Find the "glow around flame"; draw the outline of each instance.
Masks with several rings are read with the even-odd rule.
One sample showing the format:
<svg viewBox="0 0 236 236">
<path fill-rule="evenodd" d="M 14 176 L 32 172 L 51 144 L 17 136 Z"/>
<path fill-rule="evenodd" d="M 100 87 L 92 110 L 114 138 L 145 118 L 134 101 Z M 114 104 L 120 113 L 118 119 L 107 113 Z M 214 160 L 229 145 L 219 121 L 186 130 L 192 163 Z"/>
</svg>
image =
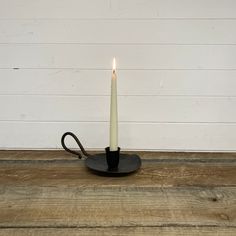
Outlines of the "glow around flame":
<svg viewBox="0 0 236 236">
<path fill-rule="evenodd" d="M 114 73 L 116 69 L 116 60 L 114 56 L 113 61 L 113 66 L 112 69 Z"/>
</svg>

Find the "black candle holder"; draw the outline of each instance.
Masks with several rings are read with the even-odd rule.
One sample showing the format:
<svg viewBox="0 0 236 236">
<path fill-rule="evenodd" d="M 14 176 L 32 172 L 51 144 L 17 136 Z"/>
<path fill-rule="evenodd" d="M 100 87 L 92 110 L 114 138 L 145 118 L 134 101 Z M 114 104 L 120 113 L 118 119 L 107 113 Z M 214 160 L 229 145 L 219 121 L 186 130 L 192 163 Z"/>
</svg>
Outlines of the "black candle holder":
<svg viewBox="0 0 236 236">
<path fill-rule="evenodd" d="M 110 147 L 106 147 L 105 149 L 106 153 L 106 160 L 108 168 L 108 170 L 117 170 L 118 168 L 120 156 L 120 148 L 118 147 L 117 151 L 110 151 Z"/>
<path fill-rule="evenodd" d="M 74 138 L 74 139 L 78 145 L 81 150 L 82 154 L 86 157 L 85 161 L 85 165 L 92 171 L 97 174 L 101 175 L 112 176 L 120 176 L 129 174 L 133 173 L 138 170 L 141 166 L 141 160 L 139 156 L 135 154 L 126 154 L 120 153 L 120 148 L 119 146 L 117 151 L 110 151 L 110 148 L 108 147 L 105 148 L 105 152 L 97 154 L 91 155 L 86 152 L 83 146 L 79 140 L 76 135 L 71 132 L 68 132 L 64 133 L 61 139 L 61 143 L 63 148 L 68 152 L 77 155 L 79 159 L 83 158 L 83 157 L 79 152 L 69 149 L 65 144 L 65 139 L 68 135 Z"/>
</svg>

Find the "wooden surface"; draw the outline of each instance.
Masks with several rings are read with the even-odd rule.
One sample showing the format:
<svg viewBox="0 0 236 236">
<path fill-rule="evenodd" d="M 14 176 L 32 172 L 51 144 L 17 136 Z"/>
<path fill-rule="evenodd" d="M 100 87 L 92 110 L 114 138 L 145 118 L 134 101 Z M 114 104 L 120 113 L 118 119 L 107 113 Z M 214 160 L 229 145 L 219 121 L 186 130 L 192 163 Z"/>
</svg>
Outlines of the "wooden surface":
<svg viewBox="0 0 236 236">
<path fill-rule="evenodd" d="M 219 235 L 236 235 L 236 153 L 225 154 L 219 153 L 170 153 L 140 152 L 143 162 L 142 168 L 135 174 L 121 178 L 98 176 L 87 170 L 84 165 L 84 161 L 78 160 L 73 156 L 61 151 L 0 151 L 0 236 L 21 235 L 104 235 Z"/>
</svg>

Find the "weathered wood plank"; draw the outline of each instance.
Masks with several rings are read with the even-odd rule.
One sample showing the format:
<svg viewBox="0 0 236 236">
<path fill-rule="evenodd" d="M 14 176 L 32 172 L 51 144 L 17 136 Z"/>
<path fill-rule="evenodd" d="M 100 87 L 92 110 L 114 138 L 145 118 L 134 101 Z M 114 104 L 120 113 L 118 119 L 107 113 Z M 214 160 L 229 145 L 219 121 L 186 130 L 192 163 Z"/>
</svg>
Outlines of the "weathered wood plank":
<svg viewBox="0 0 236 236">
<path fill-rule="evenodd" d="M 205 152 L 160 152 L 134 151 L 124 152 L 127 153 L 136 153 L 140 155 L 143 160 L 147 159 L 168 160 L 172 159 L 177 161 L 178 160 L 183 160 L 187 161 L 194 160 L 206 161 L 211 159 L 214 160 L 231 160 L 236 162 L 236 153 L 227 153 Z M 76 159 L 76 156 L 72 155 L 62 150 L 9 150 L 0 150 L 0 161 L 3 160 L 69 160 L 67 161 Z M 103 151 L 88 151 L 92 154 L 98 153 Z"/>
<path fill-rule="evenodd" d="M 163 227 L 122 227 L 98 228 L 74 228 L 60 229 L 56 228 L 26 229 L 0 229 L 0 236 L 46 236 L 44 235 L 51 236 L 64 236 L 68 235 L 73 236 L 112 236 L 110 235 L 117 236 L 129 236 L 133 235 L 140 236 L 152 236 L 156 235 L 161 236 L 190 236 L 188 235 L 195 236 L 203 235 L 206 236 L 236 236 L 236 228 L 224 227 Z"/>
<path fill-rule="evenodd" d="M 22 186 L 16 187 L 5 186 L 1 187 L 0 216 L 0 227 L 80 227 L 143 226 L 184 226 L 236 226 L 236 188 L 190 188 L 180 188 L 128 187 L 111 187 L 110 179 L 106 178 L 109 187 L 88 187 L 85 182 L 84 187 L 70 187 L 72 186 L 58 187 L 50 186 L 49 182 L 47 187 L 34 187 L 25 186 L 22 181 Z"/>
<path fill-rule="evenodd" d="M 76 159 L 76 156 L 68 153 L 63 150 L 42 150 L 44 151 L 38 150 L 0 150 L 0 160 L 72 160 Z M 236 155 L 235 153 L 235 157 L 236 159 Z"/>
<path fill-rule="evenodd" d="M 0 185 L 5 186 L 21 186 L 22 184 L 28 186 L 34 185 L 39 186 L 53 186 L 57 187 L 64 186 L 78 187 L 89 186 L 99 187 L 108 186 L 141 186 L 161 187 L 178 186 L 204 186 L 208 187 L 213 186 L 236 186 L 236 162 L 225 162 L 221 161 L 217 163 L 208 162 L 210 163 L 193 162 L 185 163 L 185 161 L 173 162 L 170 160 L 167 162 L 161 160 L 159 161 L 150 159 L 143 162 L 142 168 L 135 174 L 121 178 L 113 177 L 109 178 L 92 174 L 84 165 L 84 161 L 78 160 L 38 161 L 0 161 Z"/>
<path fill-rule="evenodd" d="M 236 168 L 235 153 L 157 153 L 139 152 L 143 159 L 143 165 L 141 170 L 133 175 L 120 178 L 110 178 L 94 175 L 85 168 L 84 162 L 63 151 L 0 151 L 0 236 L 19 235 L 111 235 L 146 235 L 190 235 L 217 235 L 236 235 Z"/>
</svg>

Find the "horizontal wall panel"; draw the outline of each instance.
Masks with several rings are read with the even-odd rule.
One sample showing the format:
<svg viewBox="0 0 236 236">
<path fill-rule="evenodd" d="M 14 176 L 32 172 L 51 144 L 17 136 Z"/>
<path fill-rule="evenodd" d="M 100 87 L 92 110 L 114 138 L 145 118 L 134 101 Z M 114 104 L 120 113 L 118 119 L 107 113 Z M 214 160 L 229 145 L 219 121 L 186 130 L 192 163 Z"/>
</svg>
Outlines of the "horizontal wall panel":
<svg viewBox="0 0 236 236">
<path fill-rule="evenodd" d="M 112 58 L 117 57 L 120 146 L 129 149 L 236 151 L 236 109 L 236 30 L 236 0 L 87 0 L 41 0 L 37 1 L 27 0 L 0 0 L 0 148 L 60 148 L 60 138 L 63 132 L 70 131 L 78 133 L 87 148 L 103 148 L 108 145 L 110 89 Z"/>
<path fill-rule="evenodd" d="M 231 44 L 236 44 L 236 20 L 183 20 L 179 21 L 175 20 L 131 20 L 127 21 L 107 20 L 57 20 L 0 20 L 0 43 L 87 43 L 100 43 L 107 44 L 105 43 L 122 44 L 126 43 L 147 44 Z"/>
<path fill-rule="evenodd" d="M 224 122 L 236 122 L 236 110 L 231 108 L 236 107 L 236 98 L 224 98 L 192 97 L 177 97 L 129 96 L 130 97 L 122 96 L 118 98 L 119 106 L 119 121 L 140 122 Z M 0 120 L 51 121 L 109 121 L 109 106 L 110 100 L 109 96 L 66 96 L 62 97 L 50 96 L 8 96 L 2 95 L 0 98 L 0 108 L 1 106 Z"/>
<path fill-rule="evenodd" d="M 235 142 L 236 138 L 236 124 L 135 124 L 119 123 L 119 146 L 124 149 L 168 150 L 217 151 L 236 151 L 236 146 Z M 61 148 L 60 139 L 63 133 L 67 131 L 72 131 L 79 137 L 85 148 L 100 148 L 102 149 L 108 145 L 109 135 L 109 123 L 39 123 L 9 122 L 0 122 L 0 128 L 1 132 L 0 139 L 0 148 L 20 149 L 34 149 L 57 148 Z M 77 148 L 77 145 L 68 137 L 67 143 L 69 146 Z"/>
<path fill-rule="evenodd" d="M 25 45 L 13 45 L 0 45 L 0 68 L 76 68 L 99 69 L 110 69 L 112 59 L 115 55 L 117 59 L 118 68 L 125 69 L 236 69 L 235 61 L 236 55 L 236 45 L 194 45 L 196 46 L 190 45 L 83 45 L 71 44 Z"/>
<path fill-rule="evenodd" d="M 146 95 L 150 96 L 155 95 L 175 95 L 198 96 L 236 96 L 236 70 L 117 70 L 118 78 L 118 95 Z M 0 94 L 28 94 L 71 95 L 110 95 L 110 86 L 111 70 L 90 70 L 68 69 L 0 69 Z"/>
<path fill-rule="evenodd" d="M 105 0 L 42 0 L 38 1 L 26 0 L 0 0 L 0 17 L 3 18 L 77 18 L 135 18 L 184 18 L 188 17 L 193 18 L 221 18 L 236 17 L 236 11 L 235 13 L 236 3 L 234 0 L 158 0 L 113 0 L 111 1 Z"/>
</svg>

